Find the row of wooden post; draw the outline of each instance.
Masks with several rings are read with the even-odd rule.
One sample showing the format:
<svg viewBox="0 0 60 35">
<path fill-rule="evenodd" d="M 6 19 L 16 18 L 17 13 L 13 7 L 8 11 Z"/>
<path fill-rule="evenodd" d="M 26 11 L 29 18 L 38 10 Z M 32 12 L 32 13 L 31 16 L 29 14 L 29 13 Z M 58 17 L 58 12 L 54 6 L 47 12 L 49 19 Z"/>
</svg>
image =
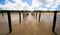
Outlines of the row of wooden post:
<svg viewBox="0 0 60 35">
<path fill-rule="evenodd" d="M 53 21 L 52 32 L 54 32 L 55 34 L 56 35 L 55 28 L 56 24 L 56 21 L 57 11 L 54 11 L 54 16 Z M 9 33 L 13 32 L 12 31 L 11 20 L 11 16 L 10 12 L 7 12 L 8 18 L 9 29 Z M 19 20 L 21 24 L 21 12 L 19 12 Z M 41 12 L 39 14 L 39 21 L 40 23 Z M 24 17 L 25 13 L 23 13 L 23 20 L 25 16 Z M 37 18 L 37 11 L 36 13 L 36 20 Z M 3 13 L 2 14 L 3 16 Z"/>
</svg>

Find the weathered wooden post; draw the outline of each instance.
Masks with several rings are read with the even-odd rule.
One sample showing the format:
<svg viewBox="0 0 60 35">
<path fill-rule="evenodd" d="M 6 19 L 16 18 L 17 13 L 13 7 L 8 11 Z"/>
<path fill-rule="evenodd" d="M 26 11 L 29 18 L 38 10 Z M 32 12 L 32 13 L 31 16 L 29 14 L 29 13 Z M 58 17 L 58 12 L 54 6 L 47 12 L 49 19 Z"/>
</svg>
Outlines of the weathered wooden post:
<svg viewBox="0 0 60 35">
<path fill-rule="evenodd" d="M 40 23 L 41 13 L 41 12 L 39 12 L 39 21 Z"/>
<path fill-rule="evenodd" d="M 21 24 L 21 12 L 19 12 L 19 21 Z"/>
<path fill-rule="evenodd" d="M 28 14 L 27 12 L 26 16 L 30 15 Z"/>
<path fill-rule="evenodd" d="M 34 16 L 35 18 L 35 14 L 34 12 Z"/>
<path fill-rule="evenodd" d="M 11 16 L 9 10 L 7 13 L 8 18 L 9 28 L 9 33 L 13 32 L 12 31 L 11 20 Z"/>
<path fill-rule="evenodd" d="M 3 12 L 2 15 L 3 16 L 4 16 Z"/>
<path fill-rule="evenodd" d="M 57 11 L 54 11 L 53 23 L 52 31 L 53 33 L 54 31 L 55 35 L 57 35 L 56 32 L 55 31 L 56 21 L 57 15 Z"/>
<path fill-rule="evenodd" d="M 37 11 L 36 13 L 36 21 L 37 19 Z"/>
<path fill-rule="evenodd" d="M 35 13 L 33 12 L 31 12 L 31 15 L 35 17 Z"/>
<path fill-rule="evenodd" d="M 23 21 L 24 19 L 24 12 L 23 14 Z"/>
</svg>

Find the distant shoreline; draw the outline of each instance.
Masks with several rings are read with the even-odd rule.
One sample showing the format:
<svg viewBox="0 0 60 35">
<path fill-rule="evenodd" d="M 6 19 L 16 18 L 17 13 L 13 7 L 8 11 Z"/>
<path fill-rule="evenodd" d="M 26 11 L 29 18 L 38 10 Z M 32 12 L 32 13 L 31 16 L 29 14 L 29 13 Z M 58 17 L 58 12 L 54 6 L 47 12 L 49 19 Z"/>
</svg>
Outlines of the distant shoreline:
<svg viewBox="0 0 60 35">
<path fill-rule="evenodd" d="M 7 12 L 38 12 L 47 13 L 51 13 L 56 12 L 60 13 L 60 11 L 44 11 L 38 10 L 32 11 L 24 10 L 26 11 L 22 10 L 0 10 L 0 13 Z"/>
</svg>

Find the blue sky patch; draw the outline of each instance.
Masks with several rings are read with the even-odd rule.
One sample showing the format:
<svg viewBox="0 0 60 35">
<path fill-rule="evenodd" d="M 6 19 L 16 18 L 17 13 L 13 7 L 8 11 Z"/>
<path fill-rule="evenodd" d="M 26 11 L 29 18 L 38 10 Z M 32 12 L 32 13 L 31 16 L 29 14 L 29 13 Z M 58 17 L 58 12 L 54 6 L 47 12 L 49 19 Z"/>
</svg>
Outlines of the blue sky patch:
<svg viewBox="0 0 60 35">
<path fill-rule="evenodd" d="M 30 7 L 32 4 L 32 0 L 22 0 L 22 2 L 26 2 Z"/>
<path fill-rule="evenodd" d="M 0 0 L 0 4 L 4 5 L 6 0 Z"/>
<path fill-rule="evenodd" d="M 10 2 L 15 3 L 13 0 L 9 0 Z"/>
<path fill-rule="evenodd" d="M 58 5 L 57 10 L 60 10 L 60 5 Z"/>
</svg>

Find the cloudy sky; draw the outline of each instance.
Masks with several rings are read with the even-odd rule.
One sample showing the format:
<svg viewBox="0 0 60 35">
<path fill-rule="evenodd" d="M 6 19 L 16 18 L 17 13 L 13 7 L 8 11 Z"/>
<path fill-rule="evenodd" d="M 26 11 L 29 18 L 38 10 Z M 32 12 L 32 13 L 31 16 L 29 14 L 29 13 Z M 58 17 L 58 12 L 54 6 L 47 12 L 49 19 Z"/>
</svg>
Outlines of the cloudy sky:
<svg viewBox="0 0 60 35">
<path fill-rule="evenodd" d="M 32 10 L 30 11 L 37 10 L 60 10 L 60 0 L 0 0 L 0 10 Z"/>
</svg>

